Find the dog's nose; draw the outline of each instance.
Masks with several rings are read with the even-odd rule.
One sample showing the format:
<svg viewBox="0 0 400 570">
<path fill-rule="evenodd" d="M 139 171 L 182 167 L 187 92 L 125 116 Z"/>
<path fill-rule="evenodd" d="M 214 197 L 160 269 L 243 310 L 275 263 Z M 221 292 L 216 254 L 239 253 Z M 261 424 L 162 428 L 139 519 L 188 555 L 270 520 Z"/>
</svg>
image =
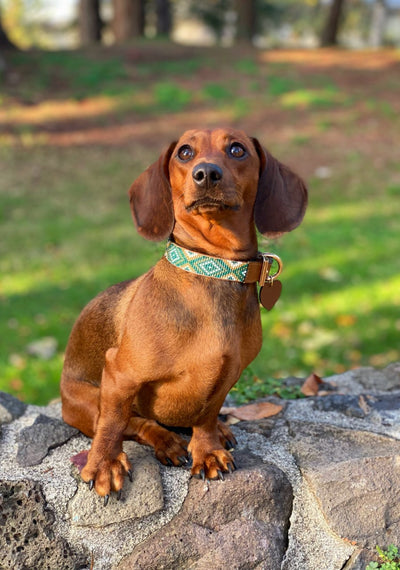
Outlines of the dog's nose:
<svg viewBox="0 0 400 570">
<path fill-rule="evenodd" d="M 200 163 L 193 168 L 192 175 L 193 179 L 198 186 L 203 187 L 211 187 L 217 185 L 223 176 L 223 172 L 221 168 L 217 165 L 212 163 Z"/>
</svg>

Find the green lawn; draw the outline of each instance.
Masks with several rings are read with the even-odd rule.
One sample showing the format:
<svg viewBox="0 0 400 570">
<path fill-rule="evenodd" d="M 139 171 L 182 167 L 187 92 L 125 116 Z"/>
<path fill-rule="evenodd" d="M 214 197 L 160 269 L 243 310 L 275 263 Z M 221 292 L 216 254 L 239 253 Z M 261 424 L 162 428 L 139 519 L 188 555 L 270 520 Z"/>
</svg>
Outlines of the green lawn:
<svg viewBox="0 0 400 570">
<path fill-rule="evenodd" d="M 261 353 L 233 391 L 239 401 L 280 390 L 279 380 L 289 375 L 307 376 L 311 371 L 323 376 L 361 365 L 383 366 L 400 358 L 400 255 L 399 251 L 400 187 L 400 57 L 395 51 L 383 55 L 359 54 L 351 60 L 345 51 L 331 63 L 323 51 L 312 60 L 257 52 L 247 52 L 239 61 L 234 51 L 180 50 L 176 47 L 139 45 L 145 57 L 133 58 L 136 51 L 16 54 L 9 63 L 14 75 L 0 78 L 0 388 L 32 403 L 44 403 L 58 395 L 63 354 L 72 324 L 86 302 L 109 284 L 142 274 L 162 255 L 164 245 L 145 242 L 134 232 L 126 192 L 134 178 L 157 157 L 164 146 L 186 128 L 230 124 L 258 137 L 281 161 L 289 163 L 308 180 L 311 201 L 304 223 L 294 232 L 259 248 L 275 251 L 284 261 L 282 298 L 271 313 L 263 310 L 264 343 Z M 28 354 L 27 345 L 46 336 L 57 339 L 57 352 L 48 361 Z"/>
</svg>

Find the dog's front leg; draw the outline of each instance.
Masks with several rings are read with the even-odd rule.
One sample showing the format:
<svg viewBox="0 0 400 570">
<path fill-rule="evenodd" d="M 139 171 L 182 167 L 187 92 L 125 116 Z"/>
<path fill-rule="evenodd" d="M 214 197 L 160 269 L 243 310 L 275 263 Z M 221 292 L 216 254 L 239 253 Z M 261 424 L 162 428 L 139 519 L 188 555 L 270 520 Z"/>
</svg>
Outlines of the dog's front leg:
<svg viewBox="0 0 400 570">
<path fill-rule="evenodd" d="M 111 491 L 121 492 L 125 475 L 132 476 L 132 467 L 126 455 L 122 449 L 123 435 L 132 414 L 132 403 L 137 389 L 131 381 L 128 382 L 126 376 L 119 371 L 115 359 L 118 349 L 112 348 L 106 352 L 106 362 L 103 370 L 100 394 L 100 406 L 99 415 L 91 448 L 89 452 L 87 462 L 81 473 L 82 478 L 92 487 L 94 486 L 97 493 L 105 498 L 106 505 Z"/>
<path fill-rule="evenodd" d="M 226 434 L 222 433 L 217 420 L 217 415 L 211 419 L 209 417 L 204 424 L 193 427 L 193 433 L 188 449 L 191 454 L 193 462 L 191 472 L 192 475 L 204 479 L 223 479 L 223 472 L 232 472 L 236 467 L 235 463 L 231 454 L 228 450 L 224 448 L 223 442 L 226 442 Z M 229 429 L 230 439 L 234 439 Z"/>
</svg>

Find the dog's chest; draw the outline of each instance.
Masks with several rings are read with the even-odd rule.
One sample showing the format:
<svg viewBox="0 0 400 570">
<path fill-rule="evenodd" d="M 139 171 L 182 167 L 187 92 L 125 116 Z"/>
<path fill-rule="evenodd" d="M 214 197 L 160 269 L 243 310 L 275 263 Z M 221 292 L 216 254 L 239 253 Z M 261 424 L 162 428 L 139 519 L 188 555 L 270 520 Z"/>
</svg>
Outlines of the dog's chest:
<svg viewBox="0 0 400 570">
<path fill-rule="evenodd" d="M 238 335 L 243 327 L 251 326 L 252 322 L 257 319 L 259 312 L 259 306 L 254 286 L 235 282 L 194 275 L 185 275 L 183 271 L 178 269 L 180 275 L 179 286 L 174 283 L 162 283 L 157 290 L 157 304 L 170 331 L 182 336 L 199 334 L 203 329 L 207 329 L 210 335 L 216 335 L 222 338 L 233 335 Z"/>
</svg>

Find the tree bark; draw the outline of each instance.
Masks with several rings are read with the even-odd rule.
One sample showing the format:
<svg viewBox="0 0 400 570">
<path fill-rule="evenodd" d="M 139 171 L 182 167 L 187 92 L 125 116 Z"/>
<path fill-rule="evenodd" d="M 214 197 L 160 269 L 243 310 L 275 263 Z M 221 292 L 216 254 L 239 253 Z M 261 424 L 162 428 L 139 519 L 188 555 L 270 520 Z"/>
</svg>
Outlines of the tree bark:
<svg viewBox="0 0 400 570">
<path fill-rule="evenodd" d="M 101 42 L 102 22 L 100 16 L 100 0 L 80 0 L 79 9 L 79 18 L 80 40 L 83 46 Z"/>
<path fill-rule="evenodd" d="M 143 0 L 113 0 L 114 14 L 113 25 L 115 40 L 118 43 L 123 42 L 131 38 L 143 36 L 144 34 L 144 25 L 145 21 L 144 6 Z"/>
<path fill-rule="evenodd" d="M 369 43 L 371 47 L 377 48 L 382 46 L 385 30 L 387 18 L 387 6 L 385 0 L 375 0 L 375 1 L 372 7 L 372 11 L 371 24 L 369 38 Z"/>
<path fill-rule="evenodd" d="M 170 0 L 156 0 L 157 31 L 158 36 L 169 36 L 171 32 L 172 26 L 172 22 L 171 5 Z"/>
<path fill-rule="evenodd" d="M 237 17 L 237 24 L 236 37 L 239 42 L 251 43 L 255 33 L 256 21 L 256 4 L 255 0 L 235 0 L 235 6 Z"/>
<path fill-rule="evenodd" d="M 321 46 L 326 47 L 330 46 L 337 45 L 337 37 L 339 29 L 342 19 L 343 9 L 345 0 L 332 0 L 327 18 L 324 29 L 322 33 L 321 40 Z"/>
<path fill-rule="evenodd" d="M 0 9 L 0 50 L 10 50 L 17 49 L 17 47 L 9 38 L 7 34 L 2 25 L 1 11 L 1 7 Z"/>
</svg>

